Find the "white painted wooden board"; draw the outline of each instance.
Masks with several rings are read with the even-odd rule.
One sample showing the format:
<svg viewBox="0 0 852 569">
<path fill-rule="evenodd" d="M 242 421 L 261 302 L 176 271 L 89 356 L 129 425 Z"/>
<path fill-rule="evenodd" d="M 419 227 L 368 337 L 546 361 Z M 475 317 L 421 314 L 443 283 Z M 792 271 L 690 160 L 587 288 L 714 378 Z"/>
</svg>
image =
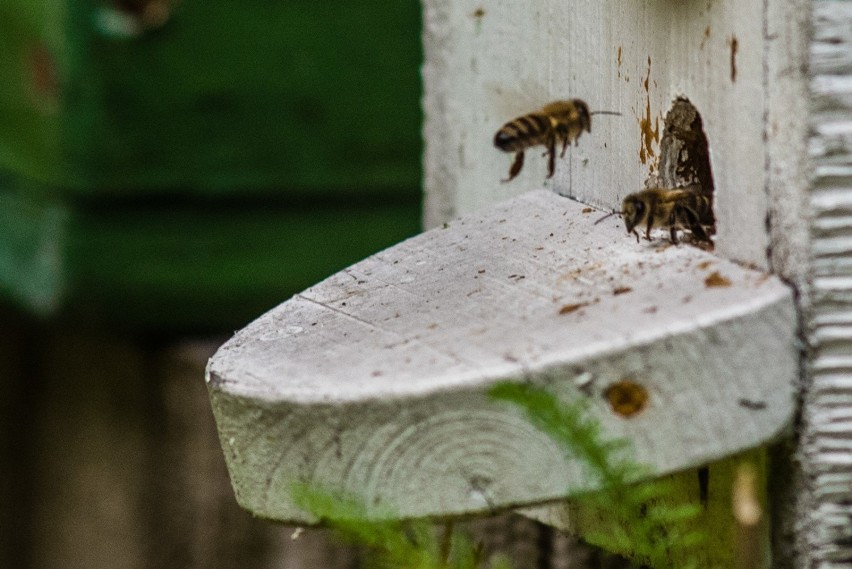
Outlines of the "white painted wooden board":
<svg viewBox="0 0 852 569">
<path fill-rule="evenodd" d="M 618 208 L 625 195 L 641 190 L 657 166 L 665 116 L 676 97 L 687 97 L 702 115 L 716 187 L 717 250 L 723 256 L 767 268 L 767 192 L 776 195 L 781 191 L 767 187 L 768 168 L 790 171 L 789 155 L 801 155 L 803 133 L 790 133 L 789 111 L 805 114 L 796 90 L 776 90 L 779 67 L 789 69 L 792 46 L 767 38 L 766 11 L 790 0 L 625 1 L 621 0 L 424 0 L 425 215 L 427 228 L 545 184 L 557 192 L 608 209 Z M 555 177 L 545 182 L 546 162 L 537 150 L 528 153 L 522 174 L 510 184 L 497 183 L 507 174 L 512 157 L 495 149 L 491 141 L 501 124 L 556 99 L 583 98 L 593 110 L 621 111 L 624 116 L 593 116 L 591 133 L 584 133 L 565 158 L 557 161 Z M 780 118 L 774 129 L 766 124 L 767 111 Z M 767 144 L 792 152 L 767 154 Z M 773 205 L 781 213 L 789 201 Z"/>
<path fill-rule="evenodd" d="M 796 320 L 791 291 L 775 277 L 740 266 L 688 245 L 669 246 L 662 230 L 653 242 L 635 242 L 616 216 L 594 225 L 601 213 L 544 189 L 505 203 L 484 214 L 467 216 L 408 240 L 356 264 L 296 296 L 256 320 L 221 347 L 208 364 L 207 382 L 232 482 L 239 502 L 258 516 L 296 522 L 314 521 L 290 501 L 291 484 L 299 481 L 356 493 L 369 503 L 403 516 L 443 516 L 540 503 L 590 489 L 581 464 L 563 455 L 550 439 L 529 425 L 512 407 L 490 401 L 485 392 L 498 380 L 526 381 L 549 387 L 565 398 L 577 397 L 576 383 L 584 384 L 607 435 L 630 438 L 638 459 L 658 475 L 698 465 L 759 445 L 779 434 L 792 418 L 798 364 L 795 343 Z M 651 394 L 647 409 L 628 419 L 615 414 L 601 395 L 609 385 L 627 378 L 639 383 Z M 707 278 L 717 272 L 730 286 L 707 286 Z"/>
</svg>

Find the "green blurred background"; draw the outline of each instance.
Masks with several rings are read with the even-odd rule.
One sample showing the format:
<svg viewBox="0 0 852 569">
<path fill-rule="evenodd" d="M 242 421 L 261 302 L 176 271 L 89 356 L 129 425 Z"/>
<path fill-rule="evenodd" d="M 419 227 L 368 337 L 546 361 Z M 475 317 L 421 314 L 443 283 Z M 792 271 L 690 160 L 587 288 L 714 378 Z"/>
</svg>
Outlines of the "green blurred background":
<svg viewBox="0 0 852 569">
<path fill-rule="evenodd" d="M 0 3 L 0 567 L 22 569 L 313 569 L 318 567 L 359 569 L 358 553 L 310 530 L 296 543 L 288 530 L 254 519 L 238 507 L 230 487 L 204 383 L 205 361 L 228 335 L 297 292 L 352 263 L 419 231 L 421 198 L 420 5 L 416 0 L 359 0 L 5 0 Z"/>
<path fill-rule="evenodd" d="M 0 293 L 6 300 L 42 318 L 130 330 L 175 333 L 229 331 L 343 267 L 417 232 L 421 216 L 420 4 L 413 0 L 382 1 L 158 0 L 6 0 L 0 6 Z"/>
</svg>

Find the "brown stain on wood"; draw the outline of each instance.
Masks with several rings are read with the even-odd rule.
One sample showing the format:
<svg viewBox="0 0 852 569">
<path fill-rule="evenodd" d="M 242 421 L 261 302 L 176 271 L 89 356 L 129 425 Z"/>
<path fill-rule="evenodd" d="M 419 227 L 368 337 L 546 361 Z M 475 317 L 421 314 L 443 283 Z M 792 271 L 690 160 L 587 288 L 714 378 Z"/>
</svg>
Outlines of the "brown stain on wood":
<svg viewBox="0 0 852 569">
<path fill-rule="evenodd" d="M 736 81 L 737 71 L 736 58 L 738 50 L 738 41 L 736 36 L 732 35 L 728 43 L 730 50 L 730 75 L 732 83 Z"/>
<path fill-rule="evenodd" d="M 617 74 L 619 78 L 621 77 L 621 73 L 622 59 L 623 51 L 621 46 L 619 46 L 617 50 Z"/>
<path fill-rule="evenodd" d="M 731 281 L 727 278 L 723 276 L 717 271 L 712 273 L 706 277 L 704 283 L 707 288 L 720 287 L 728 287 L 732 285 Z"/>
<path fill-rule="evenodd" d="M 660 136 L 659 117 L 652 119 L 651 112 L 649 91 L 651 67 L 651 59 L 649 55 L 646 77 L 643 81 L 643 85 L 646 92 L 646 105 L 644 117 L 638 119 L 641 138 L 640 142 L 639 157 L 642 164 L 647 164 L 655 155 L 653 144 L 659 142 Z"/>
<path fill-rule="evenodd" d="M 628 418 L 633 416 L 642 411 L 647 405 L 649 397 L 647 390 L 641 385 L 629 379 L 622 379 L 622 380 L 608 387 L 604 394 L 609 403 L 612 410 L 617 414 L 623 417 Z"/>
<path fill-rule="evenodd" d="M 561 315 L 570 314 L 580 309 L 590 305 L 588 302 L 568 304 L 562 306 L 558 313 Z"/>
<path fill-rule="evenodd" d="M 709 25 L 705 28 L 704 32 L 699 48 L 702 51 L 704 47 L 706 42 L 709 38 L 711 34 L 711 29 Z"/>
</svg>

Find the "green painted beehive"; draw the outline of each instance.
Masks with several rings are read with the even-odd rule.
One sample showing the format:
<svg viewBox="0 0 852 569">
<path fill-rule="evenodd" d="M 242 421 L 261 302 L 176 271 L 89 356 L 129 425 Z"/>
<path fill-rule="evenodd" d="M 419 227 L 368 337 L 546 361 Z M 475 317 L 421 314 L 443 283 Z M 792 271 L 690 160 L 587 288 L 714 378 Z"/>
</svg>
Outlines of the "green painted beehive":
<svg viewBox="0 0 852 569">
<path fill-rule="evenodd" d="M 0 283 L 6 296 L 41 314 L 80 313 L 93 317 L 158 326 L 231 326 L 346 265 L 417 230 L 419 219 L 420 152 L 419 5 L 416 1 L 304 2 L 162 0 L 66 1 L 8 0 L 0 10 L 0 199 L 4 202 L 0 230 Z"/>
</svg>

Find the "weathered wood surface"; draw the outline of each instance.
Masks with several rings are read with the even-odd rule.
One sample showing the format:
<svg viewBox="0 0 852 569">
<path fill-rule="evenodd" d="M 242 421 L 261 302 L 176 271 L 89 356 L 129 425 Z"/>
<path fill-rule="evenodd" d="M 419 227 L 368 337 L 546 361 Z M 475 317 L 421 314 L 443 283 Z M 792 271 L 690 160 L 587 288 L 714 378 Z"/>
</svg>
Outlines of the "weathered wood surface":
<svg viewBox="0 0 852 569">
<path fill-rule="evenodd" d="M 698 465 L 762 444 L 783 430 L 792 416 L 798 367 L 795 345 L 795 315 L 791 291 L 774 277 L 739 266 L 687 245 L 669 246 L 660 233 L 655 241 L 637 243 L 615 216 L 595 226 L 599 213 L 543 189 L 505 203 L 486 214 L 461 218 L 364 260 L 296 296 L 255 321 L 222 346 L 208 364 L 207 382 L 230 474 L 239 502 L 257 515 L 280 520 L 313 521 L 290 501 L 291 484 L 298 481 L 354 492 L 371 504 L 402 516 L 449 515 L 550 501 L 590 489 L 581 464 L 563 456 L 557 447 L 510 408 L 490 401 L 486 393 L 491 385 L 504 379 L 547 385 L 565 397 L 578 397 L 578 387 L 593 398 L 594 411 L 609 435 L 631 439 L 637 459 L 658 475 Z M 601 394 L 621 379 L 635 380 L 649 392 L 648 408 L 628 419 L 613 412 Z"/>
<path fill-rule="evenodd" d="M 852 97 L 852 36 L 849 25 L 852 15 L 852 2 L 821 1 L 813 3 L 813 35 L 810 52 L 811 83 L 810 148 L 812 171 L 810 204 L 812 269 L 807 290 L 811 300 L 806 333 L 810 348 L 805 387 L 798 463 L 801 467 L 801 485 L 797 488 L 799 500 L 796 524 L 800 567 L 818 567 L 822 569 L 849 567 L 852 562 L 852 255 Z"/>
<path fill-rule="evenodd" d="M 425 0 L 424 5 L 424 67 L 426 226 L 430 227 L 545 184 L 556 191 L 605 208 L 616 208 L 627 194 L 638 191 L 657 171 L 666 114 L 676 97 L 687 97 L 701 114 L 710 149 L 716 191 L 717 249 L 720 255 L 766 268 L 769 241 L 764 222 L 768 214 L 767 170 L 786 163 L 766 152 L 767 140 L 792 149 L 799 140 L 789 139 L 790 112 L 804 113 L 796 91 L 777 90 L 767 105 L 768 93 L 775 91 L 776 77 L 768 77 L 767 62 L 787 67 L 789 43 L 771 41 L 765 32 L 766 11 L 776 0 L 718 0 L 710 2 L 625 2 L 618 0 L 534 1 Z M 578 97 L 595 109 L 620 111 L 624 116 L 594 116 L 591 130 L 557 163 L 555 177 L 545 182 L 545 161 L 536 150 L 528 153 L 522 174 L 510 184 L 500 185 L 512 158 L 492 147 L 493 135 L 504 122 L 553 100 Z M 765 128 L 767 110 L 779 118 L 779 128 Z M 787 201 L 772 207 L 782 211 Z"/>
</svg>

